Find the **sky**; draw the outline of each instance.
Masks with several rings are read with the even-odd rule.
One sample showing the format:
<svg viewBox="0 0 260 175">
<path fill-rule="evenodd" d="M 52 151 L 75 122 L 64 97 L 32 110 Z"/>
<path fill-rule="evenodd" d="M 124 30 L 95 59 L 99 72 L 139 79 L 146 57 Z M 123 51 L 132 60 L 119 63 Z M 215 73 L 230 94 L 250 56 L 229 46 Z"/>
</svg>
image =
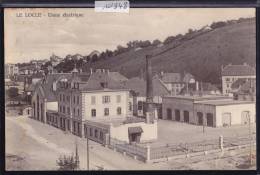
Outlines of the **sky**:
<svg viewBox="0 0 260 175">
<path fill-rule="evenodd" d="M 130 13 L 101 13 L 95 12 L 93 8 L 83 9 L 41 9 L 33 8 L 31 9 L 5 9 L 5 24 L 4 28 L 5 36 L 5 63 L 18 63 L 27 62 L 33 59 L 48 59 L 53 54 L 63 57 L 69 54 L 74 54 L 78 53 L 82 55 L 87 55 L 94 50 L 103 51 L 107 49 L 113 50 L 119 45 L 125 46 L 128 41 L 139 40 L 148 40 L 152 41 L 158 39 L 162 41 L 169 36 L 173 36 L 180 33 L 185 34 L 189 28 L 194 29 L 199 29 L 206 25 L 210 25 L 212 22 L 251 17 L 255 17 L 255 8 L 195 8 L 191 9 L 179 8 L 152 8 L 146 9 L 142 8 L 130 9 Z M 83 17 L 48 17 L 48 13 L 54 14 L 73 13 L 83 14 Z M 41 13 L 41 17 L 25 17 L 25 13 Z M 22 13 L 23 17 L 17 17 L 19 13 Z"/>
</svg>

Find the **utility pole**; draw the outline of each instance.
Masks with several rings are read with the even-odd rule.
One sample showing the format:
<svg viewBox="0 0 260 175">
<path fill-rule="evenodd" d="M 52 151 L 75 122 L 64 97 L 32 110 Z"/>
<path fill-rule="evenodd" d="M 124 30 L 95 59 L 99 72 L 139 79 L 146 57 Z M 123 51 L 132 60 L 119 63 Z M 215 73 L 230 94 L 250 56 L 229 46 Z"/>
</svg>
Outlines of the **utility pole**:
<svg viewBox="0 0 260 175">
<path fill-rule="evenodd" d="M 87 139 L 87 170 L 89 170 L 89 142 L 88 133 L 86 133 Z"/>
</svg>

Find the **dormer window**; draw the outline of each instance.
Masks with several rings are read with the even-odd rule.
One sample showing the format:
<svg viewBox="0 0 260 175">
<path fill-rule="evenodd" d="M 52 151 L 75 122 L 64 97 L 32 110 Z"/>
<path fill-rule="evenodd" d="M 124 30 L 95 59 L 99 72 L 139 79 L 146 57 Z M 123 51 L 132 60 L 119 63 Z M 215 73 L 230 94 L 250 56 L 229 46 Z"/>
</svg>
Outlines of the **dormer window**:
<svg viewBox="0 0 260 175">
<path fill-rule="evenodd" d="M 100 84 L 102 88 L 107 88 L 108 87 L 108 83 L 106 82 L 101 82 Z"/>
</svg>

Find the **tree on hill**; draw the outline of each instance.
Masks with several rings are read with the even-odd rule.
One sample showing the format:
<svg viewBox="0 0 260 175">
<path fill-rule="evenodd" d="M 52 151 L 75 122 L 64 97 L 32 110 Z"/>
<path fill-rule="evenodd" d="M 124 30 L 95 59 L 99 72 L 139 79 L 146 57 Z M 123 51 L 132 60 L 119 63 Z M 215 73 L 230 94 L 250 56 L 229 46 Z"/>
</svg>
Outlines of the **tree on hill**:
<svg viewBox="0 0 260 175">
<path fill-rule="evenodd" d="M 160 40 L 157 39 L 153 41 L 152 44 L 152 45 L 156 46 L 162 43 Z"/>
</svg>

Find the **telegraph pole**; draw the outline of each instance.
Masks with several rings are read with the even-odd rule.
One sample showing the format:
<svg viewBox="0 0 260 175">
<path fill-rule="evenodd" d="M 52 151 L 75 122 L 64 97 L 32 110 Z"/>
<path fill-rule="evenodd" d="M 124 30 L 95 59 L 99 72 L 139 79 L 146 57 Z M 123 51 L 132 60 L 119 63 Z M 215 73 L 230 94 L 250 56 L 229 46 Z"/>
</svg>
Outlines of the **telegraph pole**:
<svg viewBox="0 0 260 175">
<path fill-rule="evenodd" d="M 86 132 L 87 140 L 87 170 L 89 170 L 89 141 L 88 134 Z"/>
</svg>

